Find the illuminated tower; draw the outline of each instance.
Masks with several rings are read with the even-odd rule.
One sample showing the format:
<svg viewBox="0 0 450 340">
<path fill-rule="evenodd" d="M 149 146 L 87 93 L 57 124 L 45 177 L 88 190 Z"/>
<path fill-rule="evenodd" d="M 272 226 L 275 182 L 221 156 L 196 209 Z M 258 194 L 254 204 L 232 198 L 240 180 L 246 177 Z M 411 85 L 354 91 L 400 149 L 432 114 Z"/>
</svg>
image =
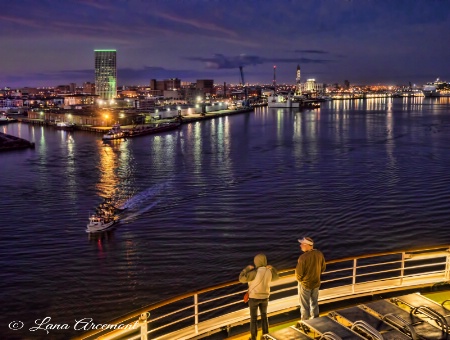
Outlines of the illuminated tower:
<svg viewBox="0 0 450 340">
<path fill-rule="evenodd" d="M 116 54 L 116 50 L 95 50 L 95 92 L 99 97 L 99 99 L 110 100 L 116 98 L 117 94 L 117 75 Z"/>
<path fill-rule="evenodd" d="M 300 67 L 301 66 L 297 65 L 296 78 L 296 94 L 301 94 L 301 72 Z"/>
</svg>

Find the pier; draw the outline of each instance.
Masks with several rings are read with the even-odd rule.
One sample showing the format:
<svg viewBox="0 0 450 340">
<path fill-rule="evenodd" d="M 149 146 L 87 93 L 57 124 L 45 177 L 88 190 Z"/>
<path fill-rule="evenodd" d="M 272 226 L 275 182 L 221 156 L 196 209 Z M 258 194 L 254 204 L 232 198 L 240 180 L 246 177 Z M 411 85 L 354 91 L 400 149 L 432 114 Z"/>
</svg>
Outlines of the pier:
<svg viewBox="0 0 450 340">
<path fill-rule="evenodd" d="M 178 121 L 183 124 L 211 119 L 219 117 L 243 113 L 251 112 L 255 109 L 252 107 L 244 107 L 242 108 L 232 109 L 228 109 L 203 113 L 199 113 L 191 114 L 183 116 L 178 116 L 170 118 L 166 118 L 155 120 L 154 119 L 151 123 L 141 124 L 145 126 L 147 125 L 150 126 L 157 123 L 170 122 Z M 103 134 L 112 128 L 112 126 L 103 126 L 81 125 L 75 125 L 73 130 L 79 130 L 86 131 Z M 51 126 L 56 127 L 55 123 L 42 119 L 32 119 L 24 117 L 18 119 L 19 122 L 36 125 Z M 134 128 L 131 124 L 130 126 L 121 126 L 124 128 Z"/>
</svg>

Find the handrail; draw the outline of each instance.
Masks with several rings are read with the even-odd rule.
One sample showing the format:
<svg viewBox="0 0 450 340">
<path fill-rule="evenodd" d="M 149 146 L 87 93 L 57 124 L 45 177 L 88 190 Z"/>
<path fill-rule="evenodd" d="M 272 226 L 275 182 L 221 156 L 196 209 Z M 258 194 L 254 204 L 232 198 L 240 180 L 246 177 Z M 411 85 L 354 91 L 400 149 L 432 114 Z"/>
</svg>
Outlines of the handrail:
<svg viewBox="0 0 450 340">
<path fill-rule="evenodd" d="M 440 326 L 443 332 L 448 333 L 449 329 L 450 329 L 448 324 L 444 316 L 439 313 L 431 308 L 427 306 L 418 306 L 420 307 L 416 307 L 412 308 L 410 314 L 420 314 L 420 313 L 431 319 L 435 321 L 438 326 Z"/>
<path fill-rule="evenodd" d="M 395 251 L 381 252 L 361 255 L 357 256 L 341 258 L 327 261 L 327 264 L 331 264 L 341 262 L 349 261 L 355 259 L 361 259 L 375 257 L 391 255 L 402 253 L 407 253 L 423 251 L 429 251 L 439 249 L 441 249 L 445 247 L 449 248 L 446 250 L 450 252 L 450 245 L 442 244 L 444 245 L 431 247 L 429 246 L 425 246 L 407 249 L 404 249 Z"/>
<path fill-rule="evenodd" d="M 330 331 L 322 334 L 319 339 L 320 340 L 324 339 L 329 340 L 341 340 L 343 339 L 334 333 Z"/>
<path fill-rule="evenodd" d="M 351 279 L 352 293 L 355 293 L 355 284 L 368 284 L 388 280 L 396 280 L 400 279 L 400 284 L 403 284 L 403 280 L 410 278 L 414 278 L 416 274 L 405 274 L 409 269 L 423 270 L 422 266 L 405 266 L 405 262 L 418 261 L 422 261 L 421 257 L 413 258 L 406 258 L 405 255 L 423 252 L 424 255 L 428 254 L 433 251 L 444 251 L 448 252 L 446 260 L 443 264 L 449 263 L 450 259 L 450 245 L 444 245 L 440 246 L 412 248 L 407 250 L 383 252 L 362 255 L 331 260 L 327 261 L 327 266 L 351 261 L 348 268 L 340 269 L 338 271 L 329 270 L 323 274 L 328 275 L 332 274 L 335 276 L 344 271 L 352 271 L 352 275 L 334 278 L 322 281 L 325 284 L 336 283 L 339 281 L 344 282 Z M 198 316 L 236 303 L 238 302 L 221 304 L 219 308 L 206 308 L 201 311 L 198 310 L 200 306 L 212 301 L 229 298 L 239 293 L 228 294 L 214 297 L 205 301 L 199 302 L 197 297 L 202 294 L 239 285 L 239 281 L 235 280 L 197 290 L 183 294 L 145 306 L 139 309 L 110 321 L 109 324 L 121 324 L 125 322 L 130 322 L 144 313 L 149 313 L 161 308 L 181 301 L 190 298 L 194 298 L 194 303 L 189 304 L 184 310 L 195 308 L 195 312 L 189 317 L 195 318 L 194 326 L 197 334 L 199 325 Z M 390 260 L 385 262 L 381 261 L 379 265 L 390 266 L 398 263 L 400 267 L 393 269 L 379 270 L 377 265 L 375 272 L 367 273 L 367 271 L 376 266 L 364 264 L 358 265 L 358 260 L 364 259 L 381 257 L 391 255 L 396 255 L 401 256 L 401 260 L 397 261 Z M 297 285 L 294 268 L 279 270 L 281 282 L 280 285 L 291 284 L 296 285 L 287 289 L 273 290 L 272 295 L 291 290 L 296 289 Z M 390 276 L 369 281 L 359 281 L 360 277 L 365 277 L 369 275 L 380 275 L 378 274 L 391 275 Z M 96 335 L 105 331 L 101 330 L 92 330 L 75 339 L 85 339 Z M 431 271 L 425 273 L 428 275 L 439 275 L 443 273 L 447 276 L 447 266 L 445 270 Z M 429 265 L 424 265 L 425 268 L 432 266 L 443 265 L 440 262 Z M 390 274 L 392 272 L 401 272 L 400 276 Z M 157 318 L 159 319 L 167 317 L 167 313 Z M 342 283 L 340 287 L 347 287 L 349 284 Z M 362 274 L 357 272 L 361 269 L 365 271 Z M 275 281 L 273 287 L 278 286 L 277 281 Z M 158 328 L 164 328 L 168 323 Z M 155 321 L 155 319 L 147 321 Z"/>
<path fill-rule="evenodd" d="M 401 317 L 395 314 L 391 313 L 387 314 L 382 317 L 382 320 L 395 327 L 407 332 L 411 337 L 413 340 L 417 340 L 419 339 L 417 334 L 412 326 L 405 320 Z M 390 319 L 392 318 L 393 320 Z"/>
<path fill-rule="evenodd" d="M 369 335 L 372 339 L 373 340 L 383 340 L 383 336 L 378 331 L 365 321 L 363 320 L 356 320 L 351 327 L 351 330 L 358 329 L 363 332 L 364 332 Z"/>
</svg>

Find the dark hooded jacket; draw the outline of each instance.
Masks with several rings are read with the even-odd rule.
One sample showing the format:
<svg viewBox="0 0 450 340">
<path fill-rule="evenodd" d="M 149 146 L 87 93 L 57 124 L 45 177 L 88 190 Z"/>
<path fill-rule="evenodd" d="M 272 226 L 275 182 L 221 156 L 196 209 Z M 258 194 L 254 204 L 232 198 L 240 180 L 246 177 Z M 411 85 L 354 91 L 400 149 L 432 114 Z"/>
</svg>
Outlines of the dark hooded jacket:
<svg viewBox="0 0 450 340">
<path fill-rule="evenodd" d="M 265 254 L 259 254 L 254 257 L 255 268 L 251 268 L 251 266 L 248 266 L 242 270 L 239 277 L 239 281 L 243 283 L 248 282 L 249 290 L 249 297 L 256 299 L 267 299 L 270 294 L 270 282 L 278 279 L 278 275 L 277 270 L 273 267 L 267 265 L 267 260 Z"/>
</svg>

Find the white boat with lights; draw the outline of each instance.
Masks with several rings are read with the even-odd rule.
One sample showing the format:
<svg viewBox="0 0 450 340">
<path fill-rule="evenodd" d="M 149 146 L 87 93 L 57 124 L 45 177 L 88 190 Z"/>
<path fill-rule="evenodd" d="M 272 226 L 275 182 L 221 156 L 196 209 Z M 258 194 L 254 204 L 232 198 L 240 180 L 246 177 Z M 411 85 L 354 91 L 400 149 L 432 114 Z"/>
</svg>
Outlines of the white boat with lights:
<svg viewBox="0 0 450 340">
<path fill-rule="evenodd" d="M 62 130 L 73 130 L 75 126 L 75 124 L 69 122 L 65 122 L 59 121 L 57 122 L 56 123 L 56 128 Z"/>
<path fill-rule="evenodd" d="M 7 116 L 0 114 L 0 124 L 8 124 L 10 121 Z"/>
<path fill-rule="evenodd" d="M 450 83 L 440 81 L 438 77 L 437 80 L 433 82 L 430 82 L 424 85 L 422 91 L 425 97 L 450 97 Z"/>
<path fill-rule="evenodd" d="M 363 339 L 371 340 L 394 339 L 450 339 L 450 244 L 362 255 L 327 261 L 327 269 L 323 275 L 319 296 L 321 317 L 301 322 L 298 305 L 298 288 L 294 269 L 280 270 L 280 279 L 272 283 L 267 315 L 277 318 L 277 329 L 269 328 L 269 334 L 261 336 L 264 340 Z M 155 339 L 159 340 L 188 339 L 248 339 L 248 327 L 242 328 L 250 319 L 248 306 L 242 302 L 242 297 L 247 290 L 246 286 L 236 281 L 232 281 L 190 292 L 148 305 L 109 322 L 108 325 L 117 325 L 112 329 L 95 329 L 77 337 L 77 339 Z"/>
<path fill-rule="evenodd" d="M 98 206 L 95 214 L 90 215 L 89 219 L 89 223 L 87 225 L 86 232 L 90 233 L 94 233 L 104 231 L 112 227 L 120 221 L 119 213 L 126 209 L 120 209 L 115 207 L 112 203 L 110 199 L 105 199 L 105 201 Z"/>
<path fill-rule="evenodd" d="M 114 216 L 108 217 L 100 215 L 94 214 L 89 217 L 89 222 L 87 225 L 86 232 L 89 233 L 95 233 L 105 231 L 113 227 L 120 220 L 118 216 Z"/>
<path fill-rule="evenodd" d="M 125 131 L 121 129 L 120 124 L 114 124 L 110 130 L 105 134 L 103 135 L 102 139 L 105 140 L 112 140 L 124 138 L 126 135 L 125 136 Z"/>
</svg>

